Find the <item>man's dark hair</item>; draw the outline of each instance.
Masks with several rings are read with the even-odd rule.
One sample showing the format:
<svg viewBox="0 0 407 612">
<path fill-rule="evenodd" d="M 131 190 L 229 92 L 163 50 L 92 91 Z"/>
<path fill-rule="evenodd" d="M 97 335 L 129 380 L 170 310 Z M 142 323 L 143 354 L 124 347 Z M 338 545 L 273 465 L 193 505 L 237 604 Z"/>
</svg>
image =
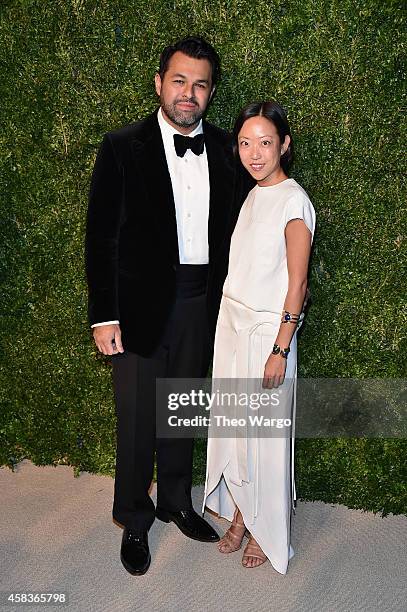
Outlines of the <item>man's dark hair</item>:
<svg viewBox="0 0 407 612">
<path fill-rule="evenodd" d="M 286 151 L 280 158 L 280 164 L 286 175 L 293 160 L 293 143 L 290 128 L 286 114 L 283 108 L 276 101 L 264 101 L 251 103 L 244 107 L 237 118 L 233 130 L 233 136 L 235 151 L 237 152 L 238 135 L 245 121 L 253 117 L 262 116 L 271 121 L 275 126 L 279 135 L 280 143 L 284 143 L 286 134 L 290 137 L 290 143 Z"/>
<path fill-rule="evenodd" d="M 212 89 L 216 84 L 220 77 L 220 60 L 218 55 L 214 48 L 201 37 L 188 37 L 166 47 L 161 54 L 158 72 L 162 80 L 167 70 L 170 59 L 177 51 L 179 51 L 192 58 L 197 59 L 205 59 L 210 62 L 212 70 Z"/>
</svg>

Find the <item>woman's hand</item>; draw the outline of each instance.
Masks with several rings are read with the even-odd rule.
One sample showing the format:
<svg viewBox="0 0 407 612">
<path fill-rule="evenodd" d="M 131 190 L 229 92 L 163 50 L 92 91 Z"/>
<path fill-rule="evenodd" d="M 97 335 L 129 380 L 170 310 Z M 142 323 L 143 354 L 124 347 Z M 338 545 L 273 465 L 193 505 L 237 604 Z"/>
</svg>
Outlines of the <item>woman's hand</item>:
<svg viewBox="0 0 407 612">
<path fill-rule="evenodd" d="M 279 354 L 275 354 L 271 353 L 269 356 L 265 365 L 264 375 L 262 384 L 263 388 L 276 388 L 283 384 L 285 376 L 286 366 L 286 359 Z"/>
</svg>

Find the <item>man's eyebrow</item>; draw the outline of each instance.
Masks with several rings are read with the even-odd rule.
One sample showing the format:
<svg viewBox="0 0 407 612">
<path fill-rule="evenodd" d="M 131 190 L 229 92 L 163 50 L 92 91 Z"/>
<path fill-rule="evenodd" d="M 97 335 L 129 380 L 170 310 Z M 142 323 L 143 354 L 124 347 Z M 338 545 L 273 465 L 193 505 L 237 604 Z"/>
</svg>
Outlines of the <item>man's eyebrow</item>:
<svg viewBox="0 0 407 612">
<path fill-rule="evenodd" d="M 175 73 L 172 78 L 179 77 L 183 79 L 184 79 L 188 78 L 184 75 L 180 73 Z M 209 80 L 207 79 L 198 79 L 194 82 L 203 83 L 209 84 Z"/>
</svg>

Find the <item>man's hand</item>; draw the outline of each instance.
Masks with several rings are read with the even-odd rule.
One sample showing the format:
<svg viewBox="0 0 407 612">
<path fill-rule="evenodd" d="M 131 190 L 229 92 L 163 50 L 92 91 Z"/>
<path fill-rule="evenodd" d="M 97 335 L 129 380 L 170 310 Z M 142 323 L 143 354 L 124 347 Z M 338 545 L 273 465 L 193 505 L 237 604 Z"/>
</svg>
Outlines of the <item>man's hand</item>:
<svg viewBox="0 0 407 612">
<path fill-rule="evenodd" d="M 93 335 L 95 343 L 99 351 L 105 355 L 113 355 L 119 353 L 123 353 L 124 351 L 121 340 L 121 332 L 119 324 L 109 324 L 95 327 L 93 330 Z"/>
</svg>

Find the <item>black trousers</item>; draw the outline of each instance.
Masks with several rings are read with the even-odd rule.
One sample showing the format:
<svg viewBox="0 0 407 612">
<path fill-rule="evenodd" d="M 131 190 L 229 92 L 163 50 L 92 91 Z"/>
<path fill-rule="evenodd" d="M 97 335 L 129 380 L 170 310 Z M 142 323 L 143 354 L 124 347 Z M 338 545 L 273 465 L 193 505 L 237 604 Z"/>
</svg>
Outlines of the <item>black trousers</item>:
<svg viewBox="0 0 407 612">
<path fill-rule="evenodd" d="M 211 354 L 206 305 L 206 284 L 207 266 L 181 265 L 177 273 L 177 296 L 160 343 L 149 359 L 127 351 L 112 357 L 117 423 L 117 448 L 113 518 L 124 526 L 138 530 L 148 530 L 155 519 L 155 506 L 149 495 L 149 489 L 152 481 L 155 457 L 157 466 L 157 507 L 174 511 L 192 508 L 191 495 L 193 447 L 193 439 L 156 439 L 156 378 L 201 378 L 207 375 Z"/>
</svg>

